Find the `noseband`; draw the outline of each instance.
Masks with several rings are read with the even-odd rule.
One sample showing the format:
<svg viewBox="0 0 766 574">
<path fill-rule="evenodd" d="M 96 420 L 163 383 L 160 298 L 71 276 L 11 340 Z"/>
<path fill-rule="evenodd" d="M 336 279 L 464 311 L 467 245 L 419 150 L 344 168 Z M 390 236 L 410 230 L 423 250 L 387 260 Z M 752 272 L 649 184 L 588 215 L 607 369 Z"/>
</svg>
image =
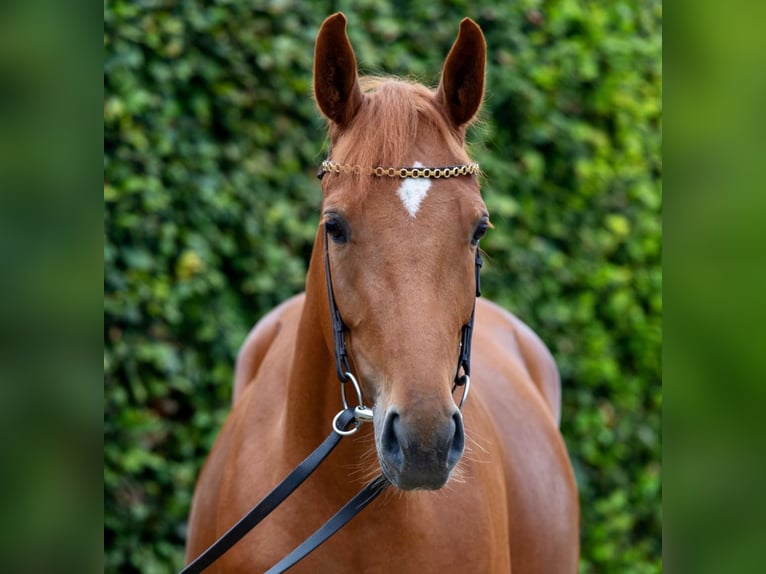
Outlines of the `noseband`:
<svg viewBox="0 0 766 574">
<path fill-rule="evenodd" d="M 346 326 L 338 309 L 334 294 L 330 265 L 328 232 L 325 225 L 324 234 L 324 257 L 326 282 L 333 333 L 336 374 L 341 384 L 341 391 L 344 408 L 349 409 L 346 398 L 345 386 L 350 380 L 354 387 L 359 404 L 356 408 L 358 422 L 372 420 L 372 409 L 364 406 L 360 386 L 351 372 L 345 338 Z M 385 168 L 380 166 L 366 170 L 359 166 L 340 164 L 325 159 L 318 170 L 317 177 L 321 180 L 326 173 L 350 173 L 359 174 L 366 173 L 375 177 L 406 178 L 446 178 L 479 173 L 479 164 L 475 163 L 444 167 L 415 167 Z M 461 409 L 469 393 L 470 387 L 470 372 L 471 346 L 476 304 L 474 299 L 470 320 L 461 328 L 459 357 L 452 392 L 459 386 L 463 386 L 463 393 L 458 405 Z M 480 272 L 483 262 L 477 242 L 475 257 L 475 294 L 477 298 L 481 295 L 480 282 Z M 353 434 L 359 425 L 348 431 L 344 431 L 336 426 L 336 421 L 342 410 L 333 422 L 333 428 L 340 434 Z"/>
</svg>

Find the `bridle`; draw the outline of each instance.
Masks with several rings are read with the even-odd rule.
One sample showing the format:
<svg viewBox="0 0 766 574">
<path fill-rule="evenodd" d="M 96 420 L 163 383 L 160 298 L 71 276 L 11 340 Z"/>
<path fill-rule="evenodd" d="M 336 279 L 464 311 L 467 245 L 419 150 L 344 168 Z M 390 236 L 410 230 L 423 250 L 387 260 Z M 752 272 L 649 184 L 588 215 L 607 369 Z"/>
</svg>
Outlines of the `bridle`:
<svg viewBox="0 0 766 574">
<path fill-rule="evenodd" d="M 324 258 L 326 285 L 333 332 L 336 374 L 341 384 L 341 393 L 344 407 L 348 408 L 345 390 L 346 384 L 350 381 L 354 387 L 359 403 L 356 408 L 359 421 L 372 421 L 372 409 L 364 406 L 361 389 L 356 379 L 351 373 L 345 338 L 347 328 L 338 309 L 334 295 L 329 254 L 328 232 L 325 225 L 324 234 Z M 479 163 L 473 163 L 442 167 L 393 167 L 385 168 L 381 166 L 366 169 L 361 166 L 337 163 L 327 158 L 320 166 L 316 176 L 321 180 L 326 173 L 343 174 L 365 174 L 381 178 L 431 178 L 436 179 L 478 174 L 480 170 Z M 475 299 L 469 321 L 461 329 L 459 357 L 452 392 L 459 386 L 463 386 L 463 393 L 457 408 L 462 408 L 470 390 L 470 375 L 471 347 L 475 313 Z M 480 278 L 480 271 L 483 264 L 478 241 L 475 247 L 475 297 L 481 297 Z M 353 434 L 357 427 L 350 431 L 339 430 L 333 420 L 333 428 L 340 434 Z"/>
<path fill-rule="evenodd" d="M 334 294 L 328 244 L 329 246 L 328 232 L 325 227 L 324 234 L 324 257 L 326 286 L 333 333 L 336 374 L 341 384 L 341 395 L 344 407 L 349 409 L 345 389 L 348 382 L 353 385 L 358 401 L 358 405 L 355 409 L 357 420 L 361 422 L 371 421 L 373 416 L 372 410 L 363 404 L 362 393 L 359 383 L 351 372 L 345 336 L 347 328 L 338 309 Z M 471 347 L 475 315 L 475 298 L 469 321 L 461 328 L 459 357 L 452 392 L 459 386 L 463 386 L 463 393 L 457 407 L 461 409 L 470 392 Z M 480 272 L 483 262 L 479 247 L 477 242 L 475 256 L 475 297 L 479 298 L 481 294 L 480 283 Z M 346 432 L 338 428 L 334 419 L 333 424 L 334 430 L 340 434 L 345 435 L 353 434 L 358 427 Z M 335 415 L 337 419 L 343 411 Z"/>
<path fill-rule="evenodd" d="M 179 574 L 195 574 L 201 572 L 219 558 L 267 516 L 297 488 L 298 488 L 330 453 L 344 436 L 355 433 L 362 423 L 373 421 L 373 409 L 364 405 L 361 387 L 351 372 L 345 336 L 347 329 L 335 301 L 328 247 L 328 229 L 324 226 L 324 258 L 326 282 L 333 333 L 336 373 L 341 385 L 341 397 L 344 407 L 333 419 L 331 432 L 324 442 L 302 462 L 278 485 L 230 529 L 193 561 L 182 570 Z M 369 483 L 308 539 L 268 570 L 266 574 L 277 574 L 285 571 L 302 559 L 335 533 L 375 499 L 390 483 L 380 474 Z M 318 174 L 319 180 L 327 173 L 366 173 L 375 177 L 424 178 L 445 178 L 477 174 L 480 166 L 475 163 L 444 167 L 372 168 L 366 171 L 360 167 L 334 163 L 328 159 L 321 164 Z M 462 408 L 470 389 L 470 369 L 471 349 L 476 303 L 475 299 L 469 321 L 461 328 L 459 357 L 452 392 L 459 386 L 463 386 L 463 393 L 457 408 Z M 481 295 L 480 272 L 483 262 L 477 241 L 475 257 L 475 298 Z M 349 406 L 346 395 L 346 385 L 350 382 L 354 388 L 358 404 L 354 408 Z"/>
</svg>

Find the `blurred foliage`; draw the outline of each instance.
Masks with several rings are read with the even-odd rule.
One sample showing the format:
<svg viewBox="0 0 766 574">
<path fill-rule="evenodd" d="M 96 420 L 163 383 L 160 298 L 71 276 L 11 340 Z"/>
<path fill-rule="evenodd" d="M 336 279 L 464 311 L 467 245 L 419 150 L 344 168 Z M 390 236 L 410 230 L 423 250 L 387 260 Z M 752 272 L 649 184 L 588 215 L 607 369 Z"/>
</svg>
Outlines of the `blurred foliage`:
<svg viewBox="0 0 766 574">
<path fill-rule="evenodd" d="M 110 572 L 168 572 L 182 565 L 186 518 L 196 475 L 228 410 L 235 355 L 250 326 L 275 304 L 301 289 L 322 198 L 314 173 L 326 150 L 324 129 L 311 98 L 312 42 L 324 16 L 343 9 L 362 71 L 407 75 L 434 86 L 462 16 L 471 16 L 483 27 L 489 48 L 486 102 L 480 123 L 470 131 L 472 153 L 485 172 L 483 190 L 495 227 L 482 243 L 488 257 L 483 274 L 484 294 L 518 314 L 541 335 L 556 356 L 564 385 L 562 428 L 577 475 L 582 507 L 582 572 L 639 574 L 661 572 L 661 208 L 661 7 L 660 0 L 604 2 L 522 0 L 516 3 L 416 2 L 187 1 L 115 0 L 104 6 L 104 175 L 105 571 Z"/>
</svg>

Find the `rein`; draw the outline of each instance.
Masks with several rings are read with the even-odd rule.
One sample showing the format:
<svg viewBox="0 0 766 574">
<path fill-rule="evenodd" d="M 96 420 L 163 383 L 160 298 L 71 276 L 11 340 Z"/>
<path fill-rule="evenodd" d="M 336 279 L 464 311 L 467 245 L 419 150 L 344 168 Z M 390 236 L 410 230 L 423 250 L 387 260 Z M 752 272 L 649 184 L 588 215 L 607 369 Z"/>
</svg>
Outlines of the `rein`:
<svg viewBox="0 0 766 574">
<path fill-rule="evenodd" d="M 328 244 L 328 230 L 324 229 L 324 258 L 329 307 L 332 321 L 336 374 L 341 384 L 341 396 L 344 408 L 333 418 L 331 434 L 280 483 L 222 536 L 178 574 L 198 574 L 212 564 L 264 519 L 304 482 L 335 448 L 342 438 L 355 433 L 363 422 L 372 422 L 373 409 L 364 406 L 361 387 L 351 372 L 345 338 L 346 326 L 337 307 L 334 294 L 330 266 Z M 376 498 L 390 483 L 381 474 L 370 482 L 321 527 L 290 553 L 269 569 L 265 574 L 279 574 L 293 566 L 338 531 Z M 379 177 L 445 178 L 479 173 L 479 164 L 473 163 L 449 167 L 373 168 L 367 173 Z M 459 386 L 463 386 L 463 393 L 457 408 L 462 408 L 470 390 L 470 356 L 476 304 L 475 299 L 470 319 L 461 329 L 460 353 L 452 393 Z M 325 173 L 362 173 L 361 167 L 340 164 L 327 160 L 322 163 L 317 175 L 321 179 Z M 483 263 L 477 243 L 475 259 L 475 275 L 476 297 L 480 296 L 480 271 Z M 349 381 L 353 385 L 358 404 L 354 408 L 349 406 L 346 395 L 346 385 Z"/>
<path fill-rule="evenodd" d="M 338 444 L 343 436 L 333 430 L 321 445 L 305 459 L 278 485 L 242 518 L 213 544 L 182 570 L 179 574 L 197 574 L 204 570 L 219 558 L 274 510 L 296 489 L 305 481 Z M 353 409 L 344 409 L 336 419 L 336 424 L 344 429 L 356 421 Z M 313 548 L 298 557 L 296 549 L 279 563 L 281 564 L 292 557 L 294 561 L 279 571 L 284 571 L 310 552 Z M 318 542 L 314 548 L 334 533 L 335 529 Z M 323 529 L 319 529 L 309 540 L 317 536 Z M 373 481 L 362 492 L 370 488 L 375 481 Z"/>
</svg>

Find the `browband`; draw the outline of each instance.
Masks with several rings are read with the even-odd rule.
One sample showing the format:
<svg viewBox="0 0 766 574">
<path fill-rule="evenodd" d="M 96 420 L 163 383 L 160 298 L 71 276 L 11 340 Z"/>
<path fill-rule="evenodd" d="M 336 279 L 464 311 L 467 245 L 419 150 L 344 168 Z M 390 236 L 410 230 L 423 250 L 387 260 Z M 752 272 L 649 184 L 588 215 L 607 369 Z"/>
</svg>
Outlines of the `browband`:
<svg viewBox="0 0 766 574">
<path fill-rule="evenodd" d="M 321 163 L 317 176 L 321 179 L 325 173 L 331 173 L 340 174 L 344 173 L 359 174 L 366 174 L 378 177 L 401 178 L 431 178 L 438 179 L 477 174 L 481 171 L 478 163 L 473 163 L 441 167 L 384 167 L 380 166 L 367 169 L 357 165 L 341 164 L 326 159 Z"/>
</svg>

